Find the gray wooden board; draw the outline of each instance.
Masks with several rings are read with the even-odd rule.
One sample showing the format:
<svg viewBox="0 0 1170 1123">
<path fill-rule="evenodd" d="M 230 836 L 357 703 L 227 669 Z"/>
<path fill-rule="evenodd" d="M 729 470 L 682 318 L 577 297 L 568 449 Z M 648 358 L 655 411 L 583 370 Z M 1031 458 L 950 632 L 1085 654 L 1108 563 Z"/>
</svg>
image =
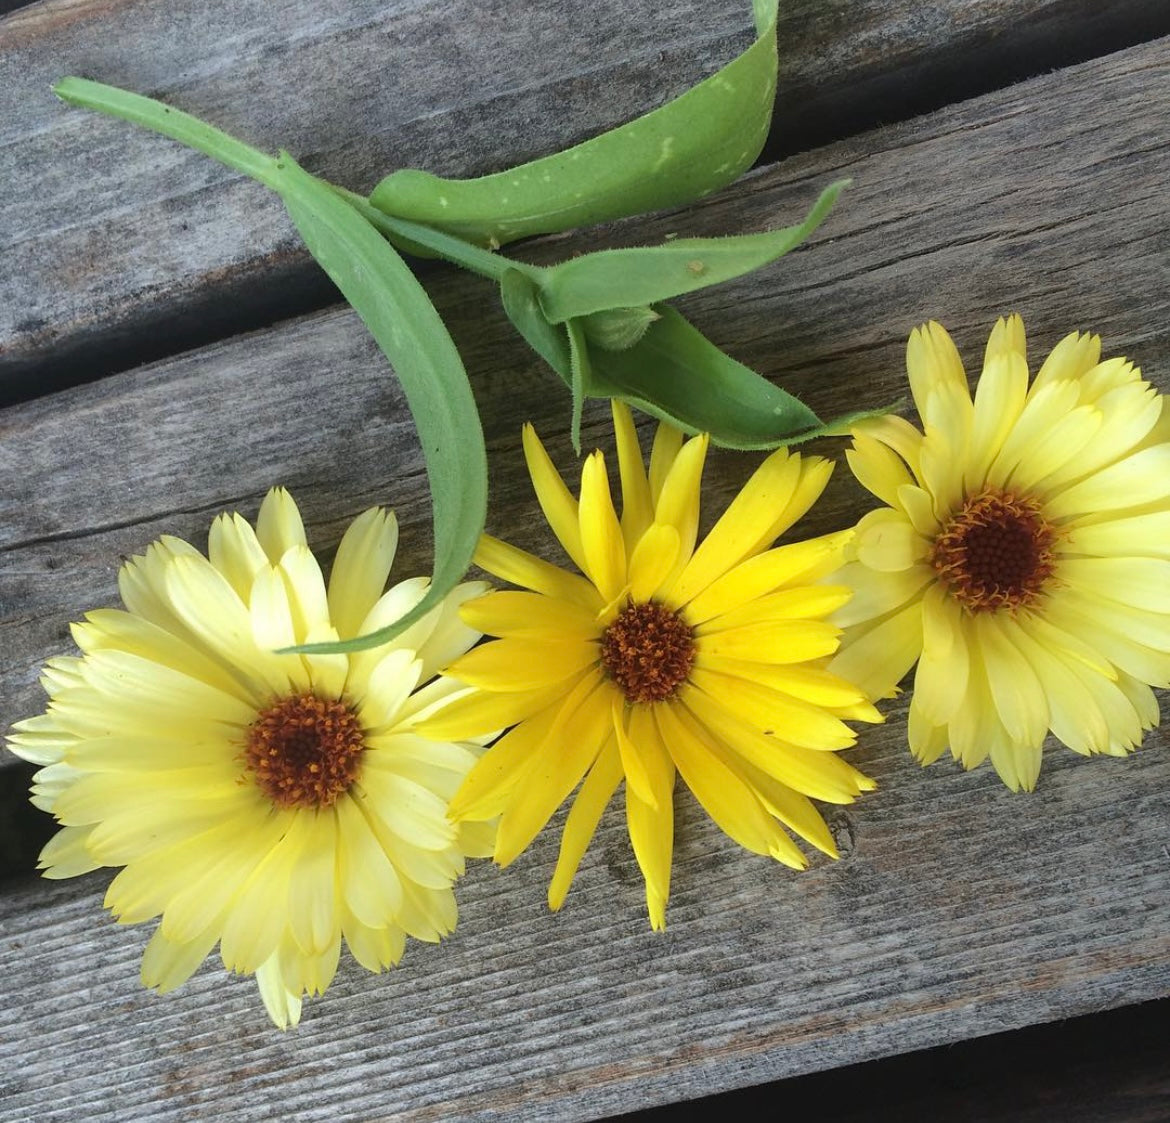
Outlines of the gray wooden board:
<svg viewBox="0 0 1170 1123">
<path fill-rule="evenodd" d="M 828 812 L 845 857 L 799 875 L 737 849 L 681 793 L 673 893 L 665 935 L 647 930 L 639 878 L 616 807 L 606 816 L 563 912 L 550 916 L 542 903 L 557 841 L 550 831 L 506 872 L 475 862 L 460 889 L 460 931 L 442 947 L 411 945 L 401 968 L 374 979 L 347 961 L 295 1033 L 270 1030 L 250 982 L 228 979 L 211 963 L 183 990 L 163 1000 L 140 990 L 135 976 L 146 932 L 115 927 L 99 910 L 106 874 L 59 884 L 20 880 L 0 900 L 0 951 L 10 999 L 0 1009 L 1 1116 L 14 1119 L 495 1119 L 584 1119 L 1170 994 L 1170 756 L 1164 731 L 1124 762 L 1052 751 L 1034 796 L 1011 795 L 986 768 L 967 775 L 946 762 L 921 771 L 904 750 L 904 700 L 850 754 L 881 786 L 857 805 Z M 686 301 L 687 312 L 740 358 L 781 379 L 822 411 L 883 402 L 902 392 L 904 337 L 924 317 L 941 318 L 975 363 L 995 315 L 1017 308 L 1030 326 L 1034 359 L 1074 326 L 1102 332 L 1107 354 L 1128 353 L 1163 390 L 1170 389 L 1170 240 L 1162 205 L 1170 166 L 1170 41 L 1160 40 L 762 170 L 724 197 L 662 220 L 654 232 L 759 228 L 792 220 L 831 178 L 852 174 L 856 185 L 810 244 L 766 273 Z M 3 713 L 36 710 L 35 666 L 65 645 L 64 625 L 83 608 L 112 600 L 117 560 L 164 530 L 198 538 L 216 510 L 238 504 L 250 513 L 269 484 L 290 484 L 326 552 L 350 516 L 372 501 L 392 501 L 403 515 L 406 571 L 425 565 L 425 485 L 398 391 L 355 317 L 337 310 L 0 412 L 0 555 Z M 567 400 L 516 342 L 477 280 L 436 272 L 431 290 L 473 373 L 493 457 L 491 530 L 547 552 L 516 444 L 519 421 L 532 416 L 566 466 Z M 805 530 L 847 526 L 866 505 L 841 471 Z M 753 459 L 719 452 L 709 466 L 707 517 L 741 484 Z M 586 444 L 608 443 L 603 409 L 588 411 Z M 579 243 L 565 237 L 541 252 L 566 253 Z"/>
<path fill-rule="evenodd" d="M 264 148 L 286 147 L 321 173 L 363 191 L 393 167 L 412 165 L 455 176 L 478 174 L 573 143 L 654 107 L 725 63 L 750 40 L 749 0 L 601 0 L 592 4 L 417 0 L 221 0 L 182 7 L 171 0 L 47 0 L 0 21 L 0 300 L 0 395 L 32 396 L 44 377 L 56 385 L 167 353 L 168 341 L 207 341 L 328 300 L 275 197 L 195 153 L 125 125 L 61 106 L 48 87 L 63 74 L 76 73 L 165 98 Z M 1003 73 L 1033 72 L 1152 28 L 1170 31 L 1170 12 L 1161 0 L 1048 0 L 940 0 L 928 8 L 904 0 L 782 0 L 778 143 L 816 144 L 859 121 L 889 120 L 932 98 L 985 88 Z"/>
</svg>

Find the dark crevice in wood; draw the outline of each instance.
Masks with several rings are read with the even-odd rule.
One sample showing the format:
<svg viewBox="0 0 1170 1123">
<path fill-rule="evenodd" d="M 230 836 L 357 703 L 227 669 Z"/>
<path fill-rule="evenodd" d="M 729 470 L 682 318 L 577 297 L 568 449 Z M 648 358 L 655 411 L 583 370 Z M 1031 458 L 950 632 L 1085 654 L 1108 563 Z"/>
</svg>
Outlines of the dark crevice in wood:
<svg viewBox="0 0 1170 1123">
<path fill-rule="evenodd" d="M 51 343 L 50 347 L 26 357 L 6 359 L 0 354 L 0 407 L 29 400 L 216 343 L 337 304 L 341 296 L 325 274 L 313 262 L 299 259 L 275 267 L 269 262 L 227 278 L 221 284 L 186 293 L 179 300 L 166 296 L 138 305 L 133 315 L 108 327 L 96 322 L 92 329 Z"/>
<path fill-rule="evenodd" d="M 17 876 L 26 875 L 35 868 L 38 853 L 57 828 L 51 816 L 29 803 L 29 790 L 36 767 L 22 763 L 0 768 L 0 882 Z"/>
<path fill-rule="evenodd" d="M 1048 20 L 1040 18 L 1010 30 L 996 24 L 960 40 L 950 41 L 944 49 L 892 67 L 889 60 L 875 59 L 870 75 L 853 71 L 845 85 L 831 82 L 813 86 L 784 86 L 782 47 L 780 94 L 771 132 L 760 163 L 768 163 L 885 125 L 896 123 L 1051 72 L 1170 34 L 1170 5 L 1158 0 L 1124 0 L 1108 4 L 1085 0 L 1083 12 L 1072 16 L 1065 10 Z"/>
<path fill-rule="evenodd" d="M 956 42 L 942 52 L 893 66 L 888 59 L 875 58 L 872 75 L 850 73 L 849 83 L 785 88 L 782 73 L 780 98 L 771 136 L 760 163 L 770 163 L 885 124 L 896 123 L 1046 72 L 1092 59 L 1170 33 L 1170 5 L 1134 0 L 1106 6 L 1087 0 L 1083 18 L 1071 19 L 1066 11 L 1050 23 L 1040 20 L 1009 32 L 995 26 Z M 50 325 L 42 325 L 46 344 L 26 356 L 0 357 L 0 407 L 28 400 L 318 310 L 337 303 L 338 292 L 314 264 L 295 252 L 275 264 L 269 259 L 194 292 L 160 294 L 156 301 L 141 303 L 133 315 L 110 326 L 96 321 L 91 329 L 54 341 Z M 35 334 L 38 325 L 24 325 Z"/>
<path fill-rule="evenodd" d="M 700 1118 L 764 1110 L 763 1117 L 807 1115 L 819 1123 L 929 1123 L 943 1119 L 956 1123 L 1147 1123 L 1170 1118 L 1170 1065 L 1165 1048 L 1165 1028 L 1170 1022 L 1170 998 L 864 1063 L 618 1117 L 627 1123 L 661 1123 L 697 1113 Z"/>
</svg>

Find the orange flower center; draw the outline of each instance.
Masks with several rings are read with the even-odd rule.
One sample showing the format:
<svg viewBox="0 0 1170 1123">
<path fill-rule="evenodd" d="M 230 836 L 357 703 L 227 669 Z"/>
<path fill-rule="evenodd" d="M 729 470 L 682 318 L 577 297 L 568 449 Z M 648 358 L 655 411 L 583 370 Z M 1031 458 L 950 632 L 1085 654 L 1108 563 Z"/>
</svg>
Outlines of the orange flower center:
<svg viewBox="0 0 1170 1123">
<path fill-rule="evenodd" d="M 660 702 L 672 696 L 689 675 L 695 658 L 693 631 L 678 614 L 652 602 L 637 604 L 630 603 L 604 632 L 601 641 L 601 661 L 606 672 L 617 684 L 631 703 Z"/>
<path fill-rule="evenodd" d="M 365 746 L 364 733 L 354 712 L 345 702 L 333 699 L 321 699 L 307 693 L 279 699 L 259 714 L 248 730 L 245 759 L 256 783 L 275 804 L 283 808 L 302 807 L 318 808 L 331 806 L 354 783 Z"/>
<path fill-rule="evenodd" d="M 968 499 L 960 511 L 944 526 L 934 543 L 928 560 L 953 597 L 972 612 L 1017 610 L 1031 603 L 1041 592 L 1053 571 L 1055 532 L 1042 515 L 1039 504 L 1033 499 L 990 490 Z"/>
</svg>

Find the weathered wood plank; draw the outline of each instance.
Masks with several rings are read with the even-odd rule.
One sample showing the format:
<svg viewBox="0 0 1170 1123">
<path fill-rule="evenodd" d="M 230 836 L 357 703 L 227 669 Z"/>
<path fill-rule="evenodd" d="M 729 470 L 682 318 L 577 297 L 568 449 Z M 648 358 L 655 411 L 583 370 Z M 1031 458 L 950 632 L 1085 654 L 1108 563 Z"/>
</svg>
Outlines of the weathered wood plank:
<svg viewBox="0 0 1170 1123">
<path fill-rule="evenodd" d="M 327 7 L 301 0 L 201 3 L 186 10 L 167 0 L 47 0 L 0 20 L 0 84 L 11 106 L 0 119 L 0 182 L 15 185 L 0 202 L 0 402 L 152 359 L 331 302 L 331 291 L 308 260 L 274 197 L 181 147 L 60 105 L 48 90 L 53 79 L 72 72 L 164 96 L 263 147 L 287 146 L 314 170 L 363 190 L 395 166 L 416 165 L 447 174 L 477 174 L 575 142 L 665 101 L 727 60 L 750 39 L 747 0 L 601 0 L 582 19 L 571 4 L 529 4 L 519 20 L 513 5 L 479 0 L 359 0 Z M 780 31 L 783 55 L 776 137 L 778 150 L 808 146 L 1140 38 L 1170 31 L 1170 9 L 1158 0 L 1051 0 L 944 0 L 926 14 L 916 2 L 785 0 Z"/>
<path fill-rule="evenodd" d="M 990 773 L 914 766 L 904 748 L 904 713 L 895 706 L 886 727 L 867 731 L 853 758 L 880 781 L 880 791 L 831 817 L 846 858 L 799 876 L 739 851 L 682 797 L 674 890 L 666 935 L 646 931 L 639 879 L 618 814 L 607 817 L 563 913 L 548 916 L 542 901 L 556 846 L 550 833 L 507 872 L 477 863 L 461 889 L 461 931 L 445 947 L 412 947 L 403 966 L 378 981 L 347 965 L 295 1034 L 270 1032 L 250 987 L 207 967 L 182 993 L 160 1001 L 137 989 L 142 933 L 114 928 L 98 912 L 104 876 L 63 884 L 19 883 L 0 902 L 0 954 L 15 1001 L 0 1008 L 0 1061 L 7 1114 L 51 1119 L 255 1119 L 279 1109 L 298 1118 L 581 1119 L 1170 994 L 1170 865 L 1163 835 L 1170 808 L 1170 744 L 1162 731 L 1128 762 L 1053 754 L 1034 797 L 1011 796 Z M 1170 42 L 1161 40 L 763 170 L 726 197 L 663 220 L 656 230 L 754 228 L 787 221 L 833 176 L 851 174 L 857 184 L 811 245 L 766 274 L 688 300 L 690 315 L 741 358 L 778 377 L 825 412 L 902 392 L 901 354 L 909 327 L 929 315 L 948 323 L 969 355 L 978 355 L 995 314 L 1022 310 L 1038 354 L 1073 326 L 1092 327 L 1170 390 L 1170 241 L 1161 204 L 1170 166 Z M 63 645 L 66 619 L 113 596 L 116 560 L 163 530 L 195 536 L 225 503 L 251 510 L 269 483 L 289 482 L 302 502 L 319 546 L 334 542 L 345 519 L 372 500 L 393 501 L 403 515 L 407 562 L 423 563 L 424 490 L 398 393 L 355 318 L 335 311 L 0 413 L 0 471 L 12 489 L 0 499 L 0 629 L 6 653 L 0 713 L 32 710 L 34 666 Z M 538 371 L 472 279 L 436 273 L 432 291 L 474 373 L 494 460 L 492 530 L 546 551 L 514 438 L 521 416 L 532 415 L 567 465 L 564 398 L 536 391 Z M 808 529 L 846 525 L 863 509 L 856 489 L 840 477 Z M 745 477 L 746 459 L 725 453 L 712 458 L 710 510 Z M 591 410 L 586 441 L 604 440 L 603 411 Z"/>
</svg>

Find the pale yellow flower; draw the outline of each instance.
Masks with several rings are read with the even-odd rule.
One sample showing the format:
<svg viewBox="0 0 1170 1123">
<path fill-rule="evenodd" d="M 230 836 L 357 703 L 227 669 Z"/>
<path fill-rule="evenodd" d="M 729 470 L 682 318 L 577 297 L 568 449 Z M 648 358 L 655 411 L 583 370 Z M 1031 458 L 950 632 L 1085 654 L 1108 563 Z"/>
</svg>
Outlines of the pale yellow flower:
<svg viewBox="0 0 1170 1123">
<path fill-rule="evenodd" d="M 1047 731 L 1076 752 L 1126 755 L 1160 719 L 1151 687 L 1170 683 L 1170 419 L 1161 396 L 1123 357 L 1101 361 L 1099 337 L 1074 333 L 1061 340 L 1029 383 L 1023 323 L 1016 315 L 995 324 L 973 402 L 957 349 L 942 327 L 932 322 L 912 333 L 907 350 L 908 375 L 924 431 L 895 416 L 860 424 L 848 460 L 859 481 L 887 505 L 863 517 L 840 581 L 855 587 L 856 596 L 835 618 L 849 626 L 833 668 L 875 697 L 889 695 L 917 659 L 909 723 L 909 746 L 922 763 L 934 761 L 946 747 L 968 769 L 988 758 L 1009 788 L 1031 790 L 1037 781 Z"/>
<path fill-rule="evenodd" d="M 279 655 L 275 649 L 303 643 L 347 639 L 391 623 L 423 597 L 426 579 L 408 580 L 383 591 L 397 547 L 394 514 L 373 508 L 355 520 L 340 543 L 328 587 L 307 544 L 299 511 L 287 492 L 277 488 L 263 502 L 255 530 L 238 514 L 220 516 L 209 531 L 209 560 L 182 540 L 165 536 L 123 567 L 118 578 L 126 610 L 97 610 L 72 630 L 83 656 L 53 659 L 44 670 L 48 712 L 17 725 L 7 741 L 14 753 L 40 765 L 32 800 L 64 824 L 40 857 L 46 877 L 71 877 L 101 866 L 124 866 L 110 884 L 105 904 L 122 924 L 162 918 L 143 956 L 143 982 L 163 993 L 185 982 L 216 945 L 228 970 L 255 974 L 266 1008 L 279 1027 L 298 1022 L 303 994 L 323 993 L 334 975 L 343 939 L 359 963 L 374 972 L 399 961 L 407 935 L 432 942 L 451 931 L 457 919 L 451 884 L 464 869 L 464 857 L 491 853 L 489 826 L 454 827 L 446 816 L 447 802 L 481 752 L 479 746 L 433 740 L 414 731 L 416 719 L 440 707 L 452 687 L 435 673 L 479 639 L 458 617 L 458 605 L 487 588 L 483 583 L 462 585 L 441 606 L 386 646 L 353 654 Z"/>
<path fill-rule="evenodd" d="M 449 673 L 476 688 L 419 726 L 435 736 L 464 737 L 515 725 L 480 759 L 451 803 L 457 820 L 500 820 L 494 858 L 504 866 L 521 853 L 578 784 L 549 891 L 549 906 L 559 909 L 605 806 L 623 779 L 629 836 L 643 874 L 651 924 L 661 929 L 670 887 L 675 770 L 723 831 L 746 848 L 800 869 L 808 862 L 784 826 L 831 856 L 838 854 L 832 836 L 810 798 L 845 804 L 874 784 L 836 754 L 857 738 L 842 719 L 881 720 L 857 688 L 824 670 L 840 632 L 824 618 L 848 599 L 849 590 L 820 582 L 837 566 L 849 532 L 768 549 L 820 496 L 832 469 L 826 460 L 778 451 L 764 462 L 702 543 L 696 546 L 701 475 L 709 441 L 660 425 L 646 473 L 629 410 L 613 404 L 624 510 L 615 513 L 603 455 L 595 451 L 584 463 L 579 501 L 569 493 L 530 425 L 523 432 L 529 469 L 545 516 L 567 554 L 586 576 L 571 573 L 494 538 L 484 537 L 476 559 L 485 570 L 532 591 L 495 591 L 462 607 L 468 625 L 498 638 L 455 661 Z"/>
</svg>

